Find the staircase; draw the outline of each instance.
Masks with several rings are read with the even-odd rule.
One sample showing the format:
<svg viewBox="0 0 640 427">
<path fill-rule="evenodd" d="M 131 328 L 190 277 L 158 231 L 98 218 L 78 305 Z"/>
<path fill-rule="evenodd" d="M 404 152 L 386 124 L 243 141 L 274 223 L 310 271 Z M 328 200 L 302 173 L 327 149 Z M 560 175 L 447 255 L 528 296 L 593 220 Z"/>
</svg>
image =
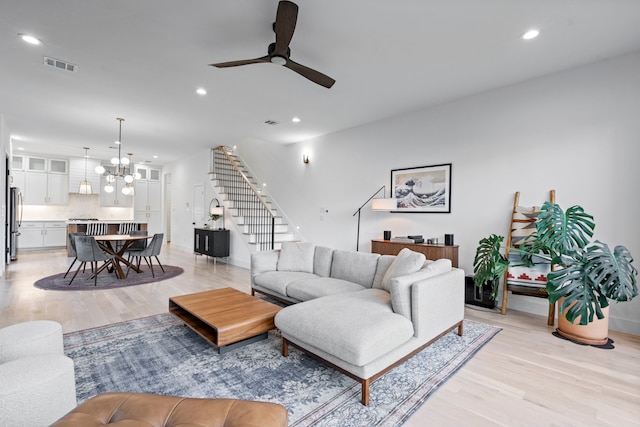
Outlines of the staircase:
<svg viewBox="0 0 640 427">
<path fill-rule="evenodd" d="M 275 249 L 279 249 L 281 242 L 296 240 L 295 233 L 291 232 L 283 216 L 279 215 L 270 197 L 264 193 L 240 158 L 230 147 L 219 146 L 212 149 L 212 157 L 210 177 L 211 183 L 222 200 L 226 209 L 231 212 L 231 217 L 237 228 L 241 231 L 245 241 L 254 251 L 261 251 Z"/>
</svg>

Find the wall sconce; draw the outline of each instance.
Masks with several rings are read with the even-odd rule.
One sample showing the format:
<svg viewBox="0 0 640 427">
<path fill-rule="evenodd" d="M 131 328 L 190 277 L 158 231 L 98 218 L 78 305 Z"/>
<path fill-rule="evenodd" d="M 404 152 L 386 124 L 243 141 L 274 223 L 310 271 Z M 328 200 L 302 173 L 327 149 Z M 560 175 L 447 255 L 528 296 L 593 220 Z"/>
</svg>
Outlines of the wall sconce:
<svg viewBox="0 0 640 427">
<path fill-rule="evenodd" d="M 309 162 L 309 155 L 307 153 L 303 153 L 302 158 L 304 164 L 308 164 Z"/>
<path fill-rule="evenodd" d="M 213 215 L 217 215 L 222 217 L 223 223 L 221 228 L 220 229 L 224 230 L 225 228 L 225 210 L 224 206 L 220 204 L 219 200 L 217 198 L 213 198 L 210 203 L 209 208 L 209 213 L 210 217 Z M 215 201 L 215 206 L 214 204 Z"/>
</svg>

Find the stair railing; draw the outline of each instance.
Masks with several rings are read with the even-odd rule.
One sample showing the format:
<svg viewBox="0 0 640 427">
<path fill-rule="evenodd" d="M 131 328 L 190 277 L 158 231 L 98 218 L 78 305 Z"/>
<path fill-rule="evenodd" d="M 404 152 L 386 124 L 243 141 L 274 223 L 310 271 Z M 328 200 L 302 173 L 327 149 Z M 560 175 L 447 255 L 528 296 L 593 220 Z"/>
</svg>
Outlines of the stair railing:
<svg viewBox="0 0 640 427">
<path fill-rule="evenodd" d="M 223 145 L 212 149 L 213 157 L 213 173 L 215 177 L 222 185 L 227 199 L 233 203 L 233 207 L 239 215 L 244 217 L 244 224 L 247 228 L 250 235 L 255 235 L 255 243 L 258 250 L 272 250 L 275 246 L 275 214 L 253 183 L 249 179 Z"/>
</svg>

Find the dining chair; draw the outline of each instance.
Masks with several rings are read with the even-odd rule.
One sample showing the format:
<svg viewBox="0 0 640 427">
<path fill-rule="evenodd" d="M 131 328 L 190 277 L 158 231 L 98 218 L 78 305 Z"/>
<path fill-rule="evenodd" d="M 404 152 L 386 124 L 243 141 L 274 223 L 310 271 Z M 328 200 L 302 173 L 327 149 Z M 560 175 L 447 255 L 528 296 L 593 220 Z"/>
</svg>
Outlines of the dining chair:
<svg viewBox="0 0 640 427">
<path fill-rule="evenodd" d="M 75 236 L 81 235 L 85 235 L 87 233 L 83 232 L 78 232 L 74 233 L 69 233 L 68 236 L 69 240 L 70 256 L 74 257 L 74 258 L 71 264 L 63 277 L 64 278 L 66 278 L 71 269 L 77 260 L 76 246 L 75 241 Z"/>
<path fill-rule="evenodd" d="M 137 240 L 133 242 L 125 252 L 128 254 L 128 260 L 130 261 L 132 257 L 131 253 L 139 251 L 145 249 L 147 246 L 147 239 Z M 131 230 L 128 234 L 132 236 L 147 236 L 148 232 L 145 230 Z"/>
<path fill-rule="evenodd" d="M 91 263 L 94 281 L 94 286 L 97 286 L 97 276 L 102 270 L 110 266 L 113 267 L 113 260 L 114 256 L 107 253 L 101 249 L 93 236 L 87 236 L 79 235 L 75 237 L 76 254 L 77 260 L 81 262 L 73 277 L 69 283 L 70 286 L 81 268 L 85 266 L 87 263 Z M 97 266 L 99 261 L 104 261 L 104 263 L 98 270 Z"/>
<path fill-rule="evenodd" d="M 148 235 L 146 230 L 138 230 L 137 228 L 133 229 L 129 227 L 123 227 L 123 224 L 121 224 L 117 234 L 136 236 L 142 235 L 144 236 Z M 130 247 L 138 248 L 142 248 L 146 247 L 147 241 L 145 240 L 134 241 Z M 115 242 L 116 252 L 120 252 L 120 251 L 125 243 L 124 241 Z"/>
<path fill-rule="evenodd" d="M 141 250 L 130 250 L 129 255 L 137 262 L 136 266 L 139 268 L 140 267 L 141 259 L 144 258 L 150 268 L 152 273 L 152 277 L 155 277 L 152 258 L 153 256 L 164 273 L 165 271 L 161 263 L 158 258 L 158 256 L 160 253 L 164 235 L 164 233 L 156 233 L 151 240 L 147 246 L 147 247 Z M 127 276 L 130 268 L 128 266 L 126 274 Z"/>
</svg>

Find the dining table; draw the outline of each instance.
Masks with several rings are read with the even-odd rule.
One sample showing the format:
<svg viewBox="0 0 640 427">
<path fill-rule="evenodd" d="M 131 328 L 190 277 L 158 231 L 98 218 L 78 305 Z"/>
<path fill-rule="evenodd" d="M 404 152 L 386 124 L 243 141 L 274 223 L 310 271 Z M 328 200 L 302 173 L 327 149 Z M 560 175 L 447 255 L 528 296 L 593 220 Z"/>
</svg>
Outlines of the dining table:
<svg viewBox="0 0 640 427">
<path fill-rule="evenodd" d="M 142 240 L 146 240 L 151 238 L 154 236 L 121 234 L 109 234 L 105 235 L 97 235 L 93 236 L 102 250 L 114 256 L 114 260 L 113 264 L 118 278 L 123 279 L 127 276 L 123 268 L 125 264 L 128 268 L 140 273 L 141 269 L 131 262 L 125 257 L 125 253 L 134 242 Z M 120 247 L 117 243 L 121 243 Z"/>
</svg>

